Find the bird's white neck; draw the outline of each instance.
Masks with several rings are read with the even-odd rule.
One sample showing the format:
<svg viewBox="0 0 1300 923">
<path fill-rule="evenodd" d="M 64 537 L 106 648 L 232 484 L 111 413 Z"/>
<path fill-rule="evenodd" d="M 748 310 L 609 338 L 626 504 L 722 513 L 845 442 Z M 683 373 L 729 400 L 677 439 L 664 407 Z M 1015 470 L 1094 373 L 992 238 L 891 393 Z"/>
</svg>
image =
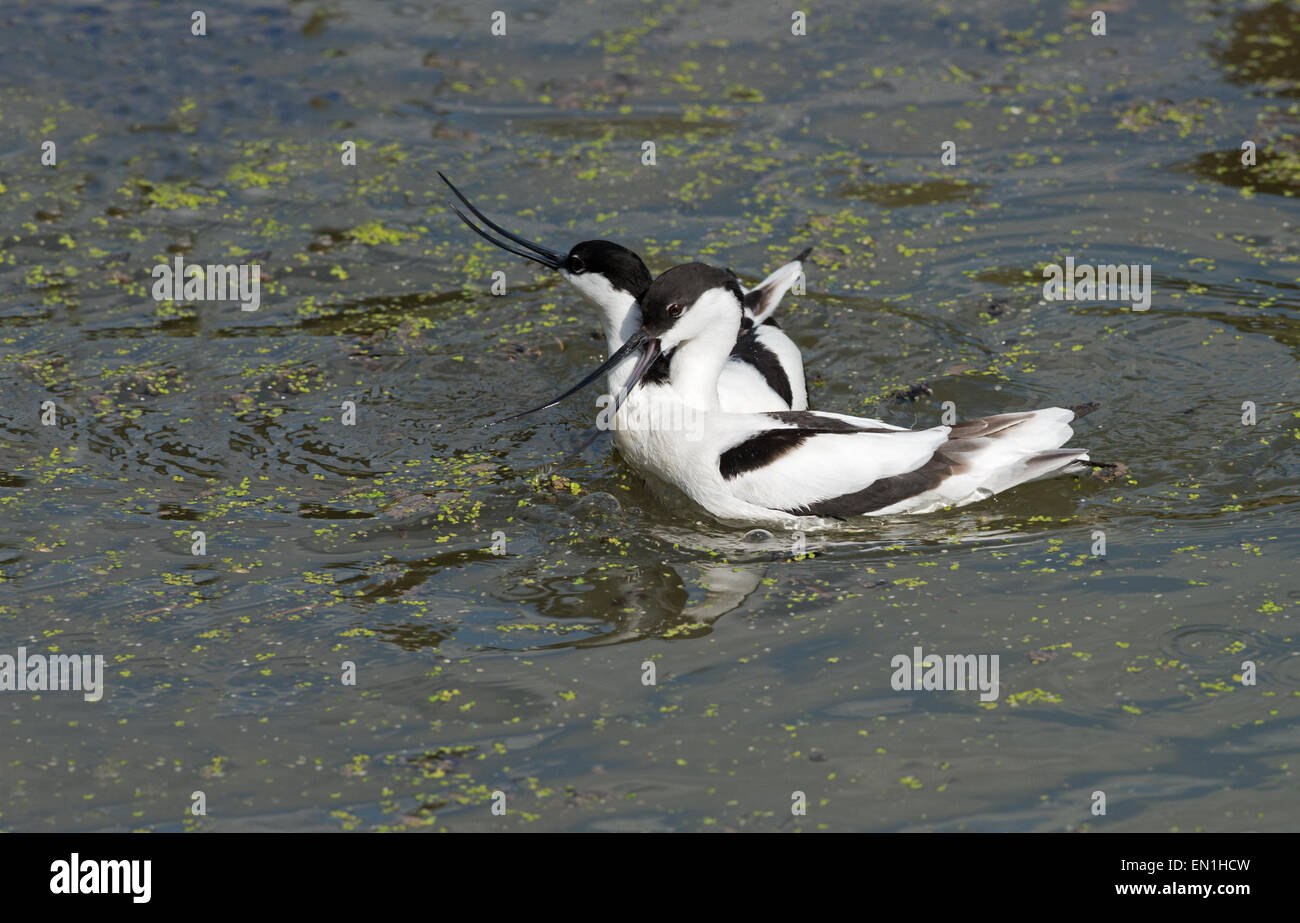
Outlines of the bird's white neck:
<svg viewBox="0 0 1300 923">
<path fill-rule="evenodd" d="M 616 352 L 641 325 L 641 313 L 634 297 L 629 293 L 613 286 L 604 276 L 592 273 L 573 275 L 566 272 L 563 276 L 582 296 L 596 308 L 607 344 L 607 355 Z M 636 356 L 631 356 L 609 371 L 607 378 L 609 393 L 616 394 L 620 392 L 636 363 Z"/>
<path fill-rule="evenodd" d="M 739 329 L 740 314 L 737 310 L 734 324 L 729 321 L 713 323 L 707 329 L 676 346 L 670 361 L 670 382 L 679 399 L 689 405 L 703 410 L 718 411 L 720 407 L 718 392 L 719 379 L 736 340 Z"/>
<path fill-rule="evenodd" d="M 641 325 L 641 312 L 634 299 L 627 294 L 625 305 L 620 309 L 608 304 L 599 305 L 602 325 L 606 336 L 608 355 L 615 353 Z M 637 354 L 632 354 L 608 371 L 607 377 L 608 393 L 613 395 L 621 392 L 637 362 Z"/>
<path fill-rule="evenodd" d="M 596 273 L 573 274 L 561 271 L 563 278 L 596 308 L 610 352 L 616 351 L 639 326 L 641 321 L 640 311 L 632 294 L 612 285 L 608 279 Z"/>
<path fill-rule="evenodd" d="M 611 353 L 622 347 L 623 345 L 641 325 L 641 311 L 634 298 L 626 293 L 618 292 L 614 298 L 598 306 L 608 348 Z"/>
</svg>

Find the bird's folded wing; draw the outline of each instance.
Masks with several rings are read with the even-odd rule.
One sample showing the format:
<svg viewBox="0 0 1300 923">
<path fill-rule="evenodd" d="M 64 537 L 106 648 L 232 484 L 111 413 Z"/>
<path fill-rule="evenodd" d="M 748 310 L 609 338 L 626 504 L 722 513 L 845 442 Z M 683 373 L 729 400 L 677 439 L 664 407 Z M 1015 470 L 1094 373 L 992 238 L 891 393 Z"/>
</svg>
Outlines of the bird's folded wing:
<svg viewBox="0 0 1300 923">
<path fill-rule="evenodd" d="M 746 501 L 772 509 L 789 510 L 863 490 L 874 482 L 916 470 L 931 459 L 937 449 L 948 441 L 949 427 L 938 427 L 917 431 L 861 431 L 846 427 L 844 432 L 794 426 L 758 430 L 735 442 L 719 455 L 719 469 L 731 493 Z"/>
<path fill-rule="evenodd" d="M 1063 408 L 1048 408 L 1036 411 L 1001 414 L 919 431 L 886 429 L 867 425 L 876 421 L 814 412 L 782 412 L 762 415 L 786 426 L 758 427 L 723 438 L 726 449 L 718 454 L 719 469 L 730 493 L 748 502 L 796 514 L 847 516 L 880 511 L 903 511 L 918 506 L 957 505 L 1063 469 L 1072 461 L 1088 457 L 1085 449 L 1059 449 L 1073 435 L 1069 424 L 1076 412 Z"/>
</svg>

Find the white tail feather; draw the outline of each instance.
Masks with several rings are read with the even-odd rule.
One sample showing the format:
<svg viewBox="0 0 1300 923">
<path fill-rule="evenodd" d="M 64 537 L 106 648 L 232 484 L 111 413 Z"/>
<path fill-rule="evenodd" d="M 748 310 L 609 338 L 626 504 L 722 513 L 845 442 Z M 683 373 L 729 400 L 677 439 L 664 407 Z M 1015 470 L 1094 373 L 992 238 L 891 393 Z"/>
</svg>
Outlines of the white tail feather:
<svg viewBox="0 0 1300 923">
<path fill-rule="evenodd" d="M 745 304 L 755 324 L 760 324 L 770 317 L 802 272 L 802 261 L 795 260 L 780 267 L 747 293 L 745 299 Z"/>
</svg>

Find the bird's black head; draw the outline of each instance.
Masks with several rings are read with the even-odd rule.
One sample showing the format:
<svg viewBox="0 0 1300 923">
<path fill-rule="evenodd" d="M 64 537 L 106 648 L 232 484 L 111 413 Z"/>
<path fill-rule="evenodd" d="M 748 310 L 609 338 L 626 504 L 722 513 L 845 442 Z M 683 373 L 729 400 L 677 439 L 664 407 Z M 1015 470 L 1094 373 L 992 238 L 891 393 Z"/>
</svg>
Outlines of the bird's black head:
<svg viewBox="0 0 1300 923">
<path fill-rule="evenodd" d="M 569 282 L 577 285 L 581 276 L 591 274 L 603 276 L 612 287 L 639 298 L 652 284 L 652 276 L 643 261 L 634 251 L 615 243 L 604 240 L 588 240 L 575 245 L 564 260 L 559 269 Z"/>
<path fill-rule="evenodd" d="M 559 272 L 569 282 L 599 303 L 610 296 L 621 293 L 634 299 L 642 294 L 651 284 L 652 276 L 638 255 L 626 247 L 604 240 L 588 240 L 575 245 L 566 253 L 552 249 L 509 231 L 494 222 L 478 209 L 440 171 L 439 175 L 465 207 L 488 228 L 500 237 L 495 237 L 474 223 L 455 204 L 451 206 L 456 215 L 474 232 L 499 248 Z"/>
<path fill-rule="evenodd" d="M 680 265 L 666 271 L 652 282 L 639 300 L 643 324 L 600 366 L 563 394 L 548 403 L 505 419 L 510 419 L 551 407 L 583 388 L 631 355 L 637 355 L 637 360 L 614 404 L 614 414 L 632 390 L 650 371 L 658 359 L 688 340 L 704 341 L 718 349 L 722 362 L 735 344 L 743 311 L 743 292 L 733 272 L 696 262 Z M 572 277 L 570 281 L 592 277 L 589 272 Z M 604 242 L 586 242 L 616 247 Z"/>
<path fill-rule="evenodd" d="M 734 305 L 735 321 L 739 324 L 743 292 L 735 275 L 729 270 L 695 262 L 675 266 L 657 277 L 640 299 L 643 329 L 651 337 L 661 337 L 675 327 L 690 335 L 710 324 L 730 320 Z"/>
</svg>

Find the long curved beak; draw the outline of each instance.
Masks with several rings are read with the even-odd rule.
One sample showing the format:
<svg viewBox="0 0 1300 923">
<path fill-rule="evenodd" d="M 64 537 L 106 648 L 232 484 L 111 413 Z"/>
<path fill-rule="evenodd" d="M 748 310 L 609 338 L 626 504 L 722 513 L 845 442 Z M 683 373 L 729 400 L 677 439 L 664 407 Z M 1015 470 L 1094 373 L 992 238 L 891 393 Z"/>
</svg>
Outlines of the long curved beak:
<svg viewBox="0 0 1300 923">
<path fill-rule="evenodd" d="M 440 170 L 438 175 L 471 213 L 494 232 L 525 249 L 514 247 L 492 236 L 469 220 L 463 212 L 454 204 L 448 203 L 458 217 L 477 234 L 499 248 L 557 271 L 561 268 L 567 255 L 530 241 L 506 230 L 495 223 L 474 206 Z"/>
<path fill-rule="evenodd" d="M 641 327 L 613 354 L 601 365 L 564 393 L 540 406 L 493 421 L 487 425 L 494 425 L 531 414 L 555 406 L 571 395 L 581 390 L 600 377 L 637 350 L 643 350 L 625 384 L 615 401 L 612 416 L 616 416 L 625 399 L 650 369 L 661 354 L 660 341 L 646 333 Z"/>
</svg>

